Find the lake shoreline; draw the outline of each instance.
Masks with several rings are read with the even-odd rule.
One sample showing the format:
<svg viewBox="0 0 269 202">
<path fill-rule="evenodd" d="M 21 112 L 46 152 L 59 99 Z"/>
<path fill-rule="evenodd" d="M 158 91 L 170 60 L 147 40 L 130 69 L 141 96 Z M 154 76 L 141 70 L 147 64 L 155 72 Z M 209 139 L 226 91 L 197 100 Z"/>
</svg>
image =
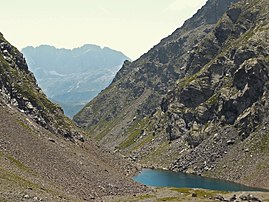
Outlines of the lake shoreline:
<svg viewBox="0 0 269 202">
<path fill-rule="evenodd" d="M 138 182 L 147 186 L 154 187 L 161 187 L 187 188 L 191 188 L 195 189 L 196 188 L 201 189 L 199 188 L 211 190 L 222 191 L 229 191 L 229 192 L 234 191 L 236 192 L 241 191 L 250 191 L 269 192 L 269 190 L 264 188 L 250 186 L 240 183 L 223 179 L 216 178 L 193 174 L 194 173 L 187 173 L 171 171 L 167 169 L 153 168 L 148 168 L 142 167 L 133 177 L 134 180 Z M 198 187 L 193 187 L 196 185 L 192 183 L 190 187 L 187 183 L 185 187 L 183 183 L 182 187 L 179 183 L 173 184 L 175 182 L 174 180 L 172 184 L 166 183 L 169 177 L 169 175 L 173 175 L 173 181 L 177 176 L 179 181 L 180 180 L 180 176 L 183 176 L 185 181 L 187 176 L 189 176 L 191 180 L 197 179 L 199 184 L 201 180 L 205 183 L 208 181 L 212 183 L 214 183 L 214 188 L 210 189 L 210 185 L 209 187 L 202 185 L 198 185 Z M 230 188 L 221 188 L 219 187 L 221 183 L 225 185 L 226 186 L 231 186 L 234 187 L 230 190 L 228 189 Z M 160 180 L 160 176 L 157 175 L 164 175 L 162 179 L 166 182 L 165 183 L 164 185 Z M 146 172 L 146 176 L 144 176 L 145 171 Z M 219 189 L 216 189 L 216 185 Z M 151 181 L 150 177 L 153 178 Z M 183 182 L 186 183 L 188 182 Z M 156 184 L 153 183 L 158 183 Z"/>
</svg>

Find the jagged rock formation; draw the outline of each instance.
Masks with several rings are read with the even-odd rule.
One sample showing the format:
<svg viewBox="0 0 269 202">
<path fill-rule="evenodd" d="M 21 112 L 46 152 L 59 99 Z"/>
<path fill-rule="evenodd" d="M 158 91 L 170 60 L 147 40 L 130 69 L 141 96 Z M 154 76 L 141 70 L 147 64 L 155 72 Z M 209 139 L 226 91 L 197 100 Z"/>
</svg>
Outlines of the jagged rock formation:
<svg viewBox="0 0 269 202">
<path fill-rule="evenodd" d="M 4 102 L 8 104 L 18 108 L 22 112 L 26 114 L 34 120 L 40 125 L 54 133 L 59 134 L 68 138 L 72 140 L 77 137 L 78 139 L 80 138 L 77 132 L 72 130 L 72 128 L 74 125 L 71 121 L 64 116 L 61 108 L 48 100 L 45 95 L 36 83 L 36 81 L 32 73 L 28 70 L 28 66 L 22 54 L 15 48 L 8 43 L 1 34 L 0 39 L 1 60 L 0 67 L 1 74 L 0 77 L 0 92 Z"/>
<path fill-rule="evenodd" d="M 132 194 L 143 192 L 146 188 L 134 182 L 127 176 L 136 171 L 132 165 L 118 156 L 101 148 L 83 137 L 82 133 L 63 113 L 60 107 L 50 102 L 38 86 L 21 53 L 4 39 L 0 33 L 0 149 L 0 201 L 88 201 L 95 200 L 102 196 Z"/>
<path fill-rule="evenodd" d="M 81 111 L 74 119 L 79 124 L 87 128 L 94 137 L 107 147 L 118 150 L 146 166 L 152 166 L 169 168 L 173 170 L 208 175 L 241 182 L 254 186 L 269 187 L 268 172 L 268 129 L 267 125 L 268 119 L 268 68 L 269 45 L 268 34 L 269 17 L 268 12 L 268 1 L 244 0 L 239 1 L 209 0 L 205 6 L 200 10 L 180 28 L 136 61 L 132 63 L 125 63 L 111 85 Z"/>
<path fill-rule="evenodd" d="M 86 44 L 81 47 L 72 49 L 59 49 L 52 46 L 44 45 L 36 47 L 28 47 L 21 49 L 25 57 L 30 70 L 34 73 L 36 79 L 39 85 L 50 100 L 59 104 L 63 109 L 67 116 L 72 117 L 78 112 L 93 98 L 102 90 L 110 84 L 116 73 L 120 68 L 124 61 L 130 59 L 122 53 L 106 47 L 102 48 L 96 45 Z"/>
<path fill-rule="evenodd" d="M 111 119 L 120 117 L 126 119 L 132 120 L 134 116 L 141 118 L 147 114 L 154 112 L 155 108 L 159 106 L 161 97 L 165 95 L 170 87 L 171 88 L 177 79 L 184 77 L 184 70 L 188 64 L 186 60 L 192 48 L 213 29 L 214 25 L 233 1 L 209 1 L 193 18 L 185 22 L 183 26 L 175 31 L 172 35 L 163 40 L 146 54 L 133 63 L 125 62 L 123 66 L 116 76 L 112 84 L 95 99 L 86 106 L 74 119 L 78 124 L 89 129 L 95 128 L 94 132 L 101 133 L 97 130 L 105 130 L 109 124 Z M 113 124 L 113 128 L 121 131 L 119 133 L 123 132 L 118 124 Z M 113 140 L 120 139 L 115 135 Z M 129 110 L 127 106 L 133 106 Z M 127 118 L 124 114 L 128 114 Z M 97 128 L 95 127 L 98 122 Z"/>
</svg>

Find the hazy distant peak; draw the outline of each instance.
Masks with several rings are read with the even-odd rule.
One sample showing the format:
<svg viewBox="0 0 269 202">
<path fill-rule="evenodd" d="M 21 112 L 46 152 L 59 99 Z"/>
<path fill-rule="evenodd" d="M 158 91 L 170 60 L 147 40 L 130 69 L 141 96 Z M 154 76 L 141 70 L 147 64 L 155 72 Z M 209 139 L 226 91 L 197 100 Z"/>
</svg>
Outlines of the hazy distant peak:
<svg viewBox="0 0 269 202">
<path fill-rule="evenodd" d="M 92 44 L 86 44 L 80 47 L 72 49 L 59 49 L 49 45 L 41 45 L 37 47 L 29 46 L 23 49 L 22 50 L 29 65 L 29 68 L 35 75 L 39 84 L 51 99 L 61 104 L 66 113 L 70 116 L 72 116 L 80 110 L 89 100 L 95 96 L 111 82 L 116 73 L 120 68 L 124 61 L 130 59 L 121 52 L 113 50 L 113 49 Z"/>
<path fill-rule="evenodd" d="M 97 45 L 91 44 L 86 44 L 84 45 L 80 46 L 82 47 L 73 48 L 72 51 L 83 50 L 81 51 L 88 50 L 92 50 L 96 51 L 97 50 L 101 50 L 101 47 Z"/>
</svg>

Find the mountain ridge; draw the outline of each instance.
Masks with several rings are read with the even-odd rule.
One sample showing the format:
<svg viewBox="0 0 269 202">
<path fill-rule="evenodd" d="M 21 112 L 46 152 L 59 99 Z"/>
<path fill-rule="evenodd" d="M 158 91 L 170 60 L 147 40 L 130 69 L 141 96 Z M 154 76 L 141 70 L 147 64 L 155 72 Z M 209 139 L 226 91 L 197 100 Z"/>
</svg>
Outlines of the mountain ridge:
<svg viewBox="0 0 269 202">
<path fill-rule="evenodd" d="M 122 75 L 126 76 L 125 72 L 130 75 L 135 77 L 134 74 L 139 74 L 144 76 L 148 74 L 156 77 L 157 82 L 147 83 L 147 79 L 143 82 L 142 80 L 148 78 L 141 78 L 137 79 L 136 84 L 132 93 L 135 95 L 130 95 L 130 97 L 135 96 L 139 97 L 140 90 L 141 92 L 145 86 L 150 89 L 156 91 L 155 94 L 165 94 L 168 89 L 160 82 L 170 82 L 172 87 L 172 85 L 179 76 L 179 72 L 182 67 L 176 63 L 181 63 L 184 64 L 184 59 L 187 55 L 187 50 L 180 49 L 184 44 L 188 43 L 188 48 L 191 48 L 199 39 L 204 37 L 209 30 L 212 25 L 206 23 L 203 28 L 203 20 L 200 20 L 196 29 L 198 30 L 194 36 L 189 36 L 187 24 L 191 27 L 189 19 L 187 20 L 182 27 L 178 29 L 171 35 L 164 39 L 147 53 L 143 55 L 137 60 L 132 63 L 126 62 L 118 73 L 113 81 L 114 83 L 120 79 Z M 170 53 L 173 52 L 173 56 L 179 58 L 174 61 L 176 62 L 171 61 L 171 65 L 166 65 L 167 55 L 164 53 L 166 48 Z M 212 4 L 207 3 L 203 8 L 206 10 L 216 9 L 216 1 L 208 1 Z M 133 85 L 133 81 L 127 81 L 124 78 L 120 85 L 124 90 L 124 85 L 129 86 Z M 224 3 L 224 7 L 227 7 L 230 3 L 235 1 L 219 1 Z M 219 8 L 220 13 L 224 12 L 221 4 L 218 8 Z M 163 47 L 167 40 L 171 41 L 171 43 L 167 43 L 165 50 Z M 180 35 L 179 39 L 174 42 L 173 37 L 179 36 Z M 160 103 L 154 101 L 154 108 Z M 79 123 L 77 116 L 73 119 Z M 138 87 L 137 82 L 141 83 L 141 87 Z M 192 18 L 199 18 L 195 14 Z M 187 31 L 185 31 L 185 27 L 187 27 Z M 159 73 L 161 78 L 158 78 Z M 146 72 L 151 70 L 153 72 Z M 158 99 L 161 97 L 157 95 Z M 124 92 L 125 94 L 130 92 Z M 178 50 L 182 50 L 178 52 Z"/>
<path fill-rule="evenodd" d="M 170 36 L 164 39 L 147 53 L 132 63 L 126 62 L 116 76 L 112 84 L 73 118 L 77 123 L 88 130 L 88 134 L 105 146 L 123 154 L 147 167 L 163 168 L 221 178 L 254 186 L 268 188 L 266 156 L 268 153 L 266 120 L 267 121 L 266 105 L 268 56 L 268 15 L 266 11 L 269 2 L 263 1 L 247 0 L 235 1 L 209 0 L 203 8 Z M 217 20 L 207 21 L 215 13 L 219 14 Z M 213 9 L 219 12 L 207 12 Z"/>
<path fill-rule="evenodd" d="M 22 49 L 30 68 L 33 72 L 37 79 L 37 82 L 51 100 L 61 105 L 65 112 L 65 114 L 71 117 L 76 113 L 88 102 L 102 90 L 109 85 L 117 71 L 125 60 L 131 60 L 121 52 L 109 48 L 90 44 L 86 44 L 81 47 L 70 49 L 59 49 L 53 46 L 43 45 L 36 47 L 29 47 Z"/>
</svg>

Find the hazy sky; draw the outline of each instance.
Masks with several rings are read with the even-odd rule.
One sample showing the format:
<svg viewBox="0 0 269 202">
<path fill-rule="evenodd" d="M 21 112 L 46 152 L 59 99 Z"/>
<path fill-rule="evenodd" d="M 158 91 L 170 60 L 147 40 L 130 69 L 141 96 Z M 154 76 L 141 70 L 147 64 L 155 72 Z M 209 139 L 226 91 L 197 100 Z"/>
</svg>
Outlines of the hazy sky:
<svg viewBox="0 0 269 202">
<path fill-rule="evenodd" d="M 36 46 L 42 44 L 46 44 L 53 45 L 59 48 L 75 48 L 87 43 L 105 46 L 121 51 L 132 59 L 136 59 L 156 44 L 163 38 L 170 34 L 184 22 L 188 18 L 192 16 L 201 6 L 205 4 L 206 0 L 1 0 L 0 22 L 1 30 L 7 40 L 20 49 L 26 46 L 31 45 Z"/>
</svg>

